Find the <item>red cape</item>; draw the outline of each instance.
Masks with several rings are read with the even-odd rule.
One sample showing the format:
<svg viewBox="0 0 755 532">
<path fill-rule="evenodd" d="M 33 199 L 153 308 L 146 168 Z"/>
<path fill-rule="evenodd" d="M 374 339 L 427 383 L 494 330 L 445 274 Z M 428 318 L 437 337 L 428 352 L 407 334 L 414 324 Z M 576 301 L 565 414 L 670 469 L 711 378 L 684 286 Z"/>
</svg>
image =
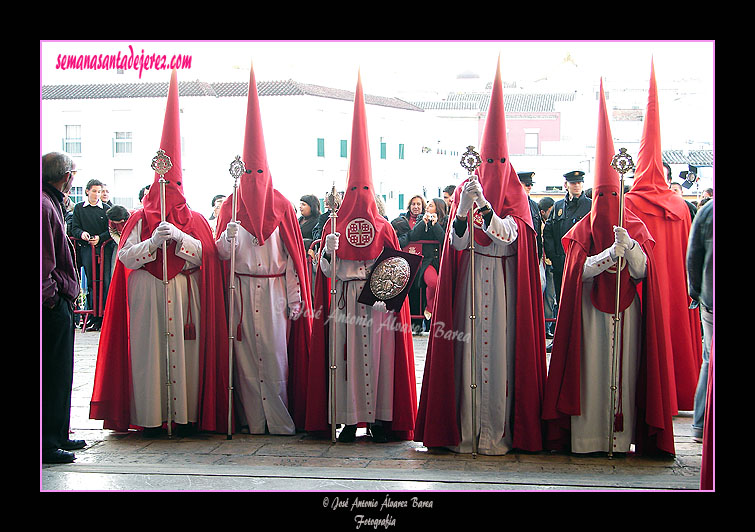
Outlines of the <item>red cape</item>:
<svg viewBox="0 0 755 532">
<path fill-rule="evenodd" d="M 292 320 L 288 346 L 289 372 L 287 385 L 289 409 L 297 429 L 303 430 L 304 424 L 309 353 L 309 341 L 312 329 L 312 310 L 310 276 L 301 231 L 292 205 L 275 189 L 276 203 L 283 204 L 284 200 L 289 207 L 283 211 L 283 216 L 279 218 L 279 233 L 287 251 L 293 260 L 299 280 L 302 297 L 302 313 L 297 320 Z M 223 202 L 218 215 L 216 233 L 219 237 L 226 228 L 231 218 L 233 194 Z M 225 279 L 227 280 L 230 273 L 230 261 L 223 261 Z"/>
<path fill-rule="evenodd" d="M 585 216 L 562 240 L 567 253 L 563 277 L 563 284 L 543 406 L 543 419 L 547 422 L 546 444 L 549 449 L 568 449 L 570 445 L 570 415 L 580 415 L 580 368 L 582 317 L 582 272 L 589 248 L 573 235 L 580 233 L 591 221 Z M 650 455 L 656 448 L 674 455 L 672 396 L 667 361 L 668 351 L 659 277 L 653 252 L 653 242 L 647 230 L 640 233 L 629 228 L 630 235 L 639 242 L 647 257 L 647 278 L 637 285 L 642 307 L 642 333 L 639 376 L 637 388 L 637 402 L 636 451 Z"/>
<path fill-rule="evenodd" d="M 313 302 L 314 321 L 311 340 L 306 412 L 306 430 L 310 432 L 330 432 L 328 405 L 329 401 L 329 353 L 330 279 L 318 268 L 315 284 L 315 296 Z M 407 298 L 397 316 L 396 324 L 395 341 L 393 420 L 385 427 L 398 439 L 409 440 L 413 438 L 414 424 L 417 410 L 416 381 L 409 303 Z M 395 231 L 382 231 L 378 233 L 384 235 L 383 244 L 393 249 L 400 250 Z M 320 244 L 324 247 L 324 235 Z"/>
<path fill-rule="evenodd" d="M 546 374 L 544 319 L 543 301 L 539 274 L 535 232 L 531 226 L 531 214 L 526 220 L 513 213 L 518 228 L 516 325 L 515 338 L 514 403 L 512 428 L 514 448 L 530 451 L 540 451 L 543 446 L 541 410 Z M 453 309 L 459 303 L 455 301 L 456 285 L 461 275 L 460 264 L 463 252 L 455 250 L 448 242 L 448 231 L 453 231 L 453 223 L 449 223 L 442 253 L 435 310 L 432 320 L 423 377 L 419 408 L 415 431 L 415 441 L 422 442 L 428 447 L 455 446 L 460 442 L 455 387 L 454 340 L 435 335 L 437 323 L 442 323 L 444 329 L 454 328 Z M 457 191 L 449 221 L 454 219 L 460 186 Z"/>
<path fill-rule="evenodd" d="M 702 345 L 700 317 L 697 309 L 689 310 L 690 299 L 687 289 L 686 255 L 691 222 L 691 217 L 688 209 L 682 198 L 670 191 L 671 196 L 664 194 L 664 202 L 653 203 L 633 189 L 625 195 L 627 209 L 632 210 L 644 222 L 656 243 L 654 249 L 656 256 L 660 259 L 656 265 L 663 311 L 666 315 L 667 331 L 672 345 L 673 355 L 669 357 L 669 365 L 673 367 L 672 384 L 676 390 L 674 414 L 679 410 L 689 411 L 694 409 L 694 399 L 702 357 Z M 675 202 L 678 206 L 672 210 L 662 207 L 665 202 Z"/>
<path fill-rule="evenodd" d="M 200 322 L 197 341 L 203 342 L 199 349 L 200 361 L 198 425 L 199 431 L 226 432 L 228 411 L 228 342 L 226 313 L 222 305 L 222 276 L 211 229 L 204 216 L 190 210 L 191 217 L 181 230 L 202 241 L 202 265 L 200 269 Z M 125 432 L 130 426 L 130 408 L 131 384 L 128 297 L 127 283 L 130 272 L 120 261 L 116 261 L 107 301 L 98 351 L 93 393 L 90 405 L 90 418 L 104 420 L 104 428 Z M 141 209 L 131 214 L 124 228 L 120 248 L 137 222 L 143 218 L 145 212 Z"/>
</svg>

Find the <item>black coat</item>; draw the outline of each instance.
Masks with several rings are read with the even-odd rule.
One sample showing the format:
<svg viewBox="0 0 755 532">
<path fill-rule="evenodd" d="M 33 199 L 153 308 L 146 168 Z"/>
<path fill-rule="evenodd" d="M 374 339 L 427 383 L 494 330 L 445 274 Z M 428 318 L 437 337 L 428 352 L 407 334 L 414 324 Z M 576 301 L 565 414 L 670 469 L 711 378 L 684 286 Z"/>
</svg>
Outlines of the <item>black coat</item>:
<svg viewBox="0 0 755 532">
<path fill-rule="evenodd" d="M 422 250 L 423 259 L 417 277 L 417 281 L 420 286 L 424 286 L 424 272 L 427 267 L 432 266 L 438 271 L 440 271 L 440 259 L 445 238 L 447 219 L 436 222 L 427 228 L 424 220 L 419 220 L 407 235 L 409 242 L 424 241 L 434 241 L 434 243 L 422 243 Z"/>
<path fill-rule="evenodd" d="M 546 257 L 550 259 L 555 270 L 563 271 L 565 255 L 561 239 L 575 224 L 591 211 L 591 200 L 583 193 L 577 198 L 569 200 L 568 192 L 564 199 L 556 201 L 543 230 L 543 245 Z"/>
</svg>

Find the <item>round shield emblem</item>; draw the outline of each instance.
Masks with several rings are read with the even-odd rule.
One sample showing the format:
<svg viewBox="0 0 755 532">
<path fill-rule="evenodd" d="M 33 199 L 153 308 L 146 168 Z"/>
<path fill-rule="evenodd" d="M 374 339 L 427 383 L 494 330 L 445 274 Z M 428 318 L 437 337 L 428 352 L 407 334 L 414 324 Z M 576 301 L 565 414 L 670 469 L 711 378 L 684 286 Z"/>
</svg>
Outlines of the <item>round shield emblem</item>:
<svg viewBox="0 0 755 532">
<path fill-rule="evenodd" d="M 385 301 L 397 296 L 404 290 L 410 278 L 411 270 L 409 263 L 405 258 L 396 256 L 385 259 L 377 264 L 373 270 L 370 280 L 370 289 L 377 299 Z"/>
<path fill-rule="evenodd" d="M 355 247 L 366 247 L 371 244 L 375 236 L 375 229 L 371 222 L 363 218 L 355 218 L 348 223 L 346 229 L 346 239 L 348 243 Z"/>
</svg>

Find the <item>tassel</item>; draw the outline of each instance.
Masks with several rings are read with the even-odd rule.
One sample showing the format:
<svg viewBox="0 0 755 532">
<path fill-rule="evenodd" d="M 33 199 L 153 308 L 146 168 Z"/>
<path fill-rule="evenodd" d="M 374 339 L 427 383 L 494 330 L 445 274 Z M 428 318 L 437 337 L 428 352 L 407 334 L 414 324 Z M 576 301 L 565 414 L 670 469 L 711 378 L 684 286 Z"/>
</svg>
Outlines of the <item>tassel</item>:
<svg viewBox="0 0 755 532">
<path fill-rule="evenodd" d="M 242 322 L 239 322 L 238 326 L 237 324 L 236 339 L 238 341 L 242 341 Z"/>
<path fill-rule="evenodd" d="M 196 332 L 195 327 L 193 323 L 188 323 L 184 325 L 184 340 L 195 340 L 196 338 Z"/>
<path fill-rule="evenodd" d="M 615 416 L 614 427 L 614 431 L 617 432 L 623 432 L 624 428 L 623 423 L 623 413 L 617 413 Z"/>
</svg>

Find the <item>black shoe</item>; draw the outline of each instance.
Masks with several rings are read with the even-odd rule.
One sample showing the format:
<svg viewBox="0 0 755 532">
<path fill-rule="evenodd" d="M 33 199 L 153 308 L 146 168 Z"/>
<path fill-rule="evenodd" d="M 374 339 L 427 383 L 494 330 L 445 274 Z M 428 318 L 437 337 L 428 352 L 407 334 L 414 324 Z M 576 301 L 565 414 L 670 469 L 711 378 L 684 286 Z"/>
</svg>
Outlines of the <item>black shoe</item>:
<svg viewBox="0 0 755 532">
<path fill-rule="evenodd" d="M 373 442 L 380 443 L 384 443 L 388 441 L 384 428 L 382 424 L 376 423 L 378 424 L 370 424 L 370 434 L 371 432 Z"/>
<path fill-rule="evenodd" d="M 345 443 L 350 443 L 355 442 L 357 425 L 346 425 L 337 438 L 338 442 Z"/>
<path fill-rule="evenodd" d="M 87 446 L 85 440 L 72 440 L 70 439 L 60 445 L 60 449 L 67 451 L 82 449 Z"/>
<path fill-rule="evenodd" d="M 546 350 L 547 353 L 551 353 L 552 351 L 553 344 L 551 341 L 551 343 L 547 345 Z"/>
<path fill-rule="evenodd" d="M 72 463 L 75 459 L 75 454 L 61 449 L 56 449 L 49 451 L 44 451 L 42 457 L 42 462 L 45 464 L 53 464 Z"/>
<path fill-rule="evenodd" d="M 191 424 L 175 424 L 175 434 L 180 437 L 185 437 L 190 436 L 196 433 L 195 425 Z"/>
<path fill-rule="evenodd" d="M 552 333 L 549 331 L 547 329 L 545 335 L 546 339 L 553 339 L 554 337 L 553 333 Z"/>
<path fill-rule="evenodd" d="M 162 427 L 146 427 L 143 431 L 143 437 L 148 438 L 156 438 L 162 435 L 164 431 Z"/>
</svg>

